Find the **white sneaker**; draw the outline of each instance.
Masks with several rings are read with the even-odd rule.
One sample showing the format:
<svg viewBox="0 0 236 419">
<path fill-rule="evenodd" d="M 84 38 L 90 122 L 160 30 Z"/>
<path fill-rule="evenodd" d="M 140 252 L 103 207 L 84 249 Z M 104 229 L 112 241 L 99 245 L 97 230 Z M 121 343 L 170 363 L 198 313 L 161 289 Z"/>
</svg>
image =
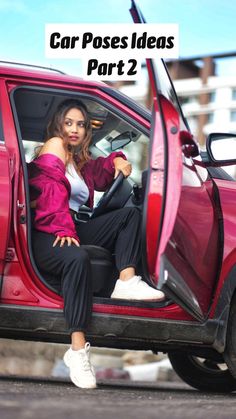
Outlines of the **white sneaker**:
<svg viewBox="0 0 236 419">
<path fill-rule="evenodd" d="M 119 279 L 117 281 L 114 289 L 111 295 L 111 298 L 120 299 L 134 300 L 157 301 L 161 301 L 165 299 L 165 295 L 163 292 L 153 288 L 143 281 L 140 276 L 135 276 L 130 279 L 126 281 L 123 281 Z"/>
<path fill-rule="evenodd" d="M 71 380 L 77 387 L 84 388 L 90 388 L 88 389 L 96 388 L 96 379 L 95 372 L 90 362 L 89 355 L 90 345 L 87 341 L 84 348 L 79 350 L 75 351 L 70 348 L 65 354 L 63 359 L 66 365 L 70 370 L 70 376 Z"/>
</svg>

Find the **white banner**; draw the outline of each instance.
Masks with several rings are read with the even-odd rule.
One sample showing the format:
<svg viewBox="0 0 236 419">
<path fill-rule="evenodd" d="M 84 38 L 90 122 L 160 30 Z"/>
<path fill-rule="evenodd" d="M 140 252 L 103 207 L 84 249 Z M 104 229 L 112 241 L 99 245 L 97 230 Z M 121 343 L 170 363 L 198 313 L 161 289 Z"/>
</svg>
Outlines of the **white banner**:
<svg viewBox="0 0 236 419">
<path fill-rule="evenodd" d="M 111 79 L 128 80 L 137 79 L 140 71 L 140 62 L 147 58 L 178 58 L 179 52 L 179 31 L 178 24 L 46 24 L 45 29 L 45 53 L 47 58 L 75 59 L 80 57 L 83 61 L 83 76 L 88 78 L 107 79 Z"/>
</svg>

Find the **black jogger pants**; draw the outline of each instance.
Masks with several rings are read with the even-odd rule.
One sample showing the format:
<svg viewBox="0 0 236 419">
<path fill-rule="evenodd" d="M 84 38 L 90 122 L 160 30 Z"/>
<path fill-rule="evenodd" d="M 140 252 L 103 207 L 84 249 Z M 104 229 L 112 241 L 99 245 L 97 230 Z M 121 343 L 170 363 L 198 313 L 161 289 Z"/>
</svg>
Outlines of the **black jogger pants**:
<svg viewBox="0 0 236 419">
<path fill-rule="evenodd" d="M 91 316 L 92 298 L 92 289 L 89 258 L 87 252 L 81 247 L 67 245 L 52 247 L 55 237 L 54 235 L 38 231 L 33 229 L 32 235 L 33 249 L 35 261 L 40 271 L 51 273 L 58 278 L 58 283 L 64 302 L 64 314 L 70 333 L 77 331 L 86 331 Z M 119 272 L 128 267 L 136 267 L 140 256 L 140 229 L 141 219 L 139 210 L 131 207 L 126 207 L 105 214 L 90 220 L 86 223 L 79 223 L 76 228 L 81 245 L 97 245 L 105 248 L 114 254 L 116 266 Z"/>
</svg>

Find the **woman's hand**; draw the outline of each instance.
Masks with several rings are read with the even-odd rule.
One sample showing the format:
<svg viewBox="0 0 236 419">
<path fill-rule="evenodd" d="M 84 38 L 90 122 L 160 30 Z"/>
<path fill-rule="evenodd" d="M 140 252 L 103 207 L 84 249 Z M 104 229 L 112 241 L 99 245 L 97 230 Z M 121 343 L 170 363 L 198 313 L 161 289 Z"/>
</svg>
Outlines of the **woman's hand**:
<svg viewBox="0 0 236 419">
<path fill-rule="evenodd" d="M 115 170 L 115 173 L 114 178 L 116 178 L 121 171 L 125 177 L 127 177 L 131 174 L 132 170 L 132 166 L 130 162 L 126 160 L 121 157 L 115 157 L 113 161 Z"/>
<path fill-rule="evenodd" d="M 54 248 L 60 241 L 60 247 L 63 247 L 66 242 L 68 246 L 71 246 L 71 244 L 75 244 L 78 248 L 80 245 L 79 243 L 75 238 L 71 237 L 61 237 L 57 236 L 56 240 L 54 241 L 53 246 Z"/>
</svg>

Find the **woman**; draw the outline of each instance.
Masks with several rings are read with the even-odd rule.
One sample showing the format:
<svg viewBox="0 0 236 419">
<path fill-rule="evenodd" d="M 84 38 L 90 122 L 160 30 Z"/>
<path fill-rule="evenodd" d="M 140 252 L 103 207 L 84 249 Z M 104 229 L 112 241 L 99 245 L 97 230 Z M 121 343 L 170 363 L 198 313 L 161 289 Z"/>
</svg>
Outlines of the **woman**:
<svg viewBox="0 0 236 419">
<path fill-rule="evenodd" d="M 64 354 L 64 361 L 70 369 L 70 377 L 75 385 L 82 388 L 96 388 L 96 380 L 94 371 L 89 360 L 89 354 L 90 344 L 86 343 L 85 334 L 91 316 L 92 298 L 90 268 L 90 262 L 86 252 L 80 244 L 91 244 L 104 247 L 115 253 L 116 266 L 120 273 L 111 297 L 138 300 L 161 300 L 165 297 L 161 291 L 155 290 L 134 274 L 138 259 L 140 240 L 140 218 L 139 211 L 134 208 L 123 208 L 100 216 L 78 226 L 74 224 L 72 214 L 77 211 L 82 204 L 93 206 L 94 189 L 104 191 L 121 171 L 126 178 L 131 172 L 131 166 L 122 152 L 111 153 L 107 158 L 102 157 L 92 160 L 89 154 L 89 147 L 91 139 L 91 125 L 86 108 L 82 102 L 72 99 L 61 103 L 48 126 L 47 138 L 45 143 L 40 149 L 36 157 L 29 165 L 29 179 L 31 202 L 33 210 L 33 245 L 35 260 L 39 268 L 45 272 L 56 275 L 64 302 L 64 314 L 71 336 L 71 348 Z"/>
</svg>

